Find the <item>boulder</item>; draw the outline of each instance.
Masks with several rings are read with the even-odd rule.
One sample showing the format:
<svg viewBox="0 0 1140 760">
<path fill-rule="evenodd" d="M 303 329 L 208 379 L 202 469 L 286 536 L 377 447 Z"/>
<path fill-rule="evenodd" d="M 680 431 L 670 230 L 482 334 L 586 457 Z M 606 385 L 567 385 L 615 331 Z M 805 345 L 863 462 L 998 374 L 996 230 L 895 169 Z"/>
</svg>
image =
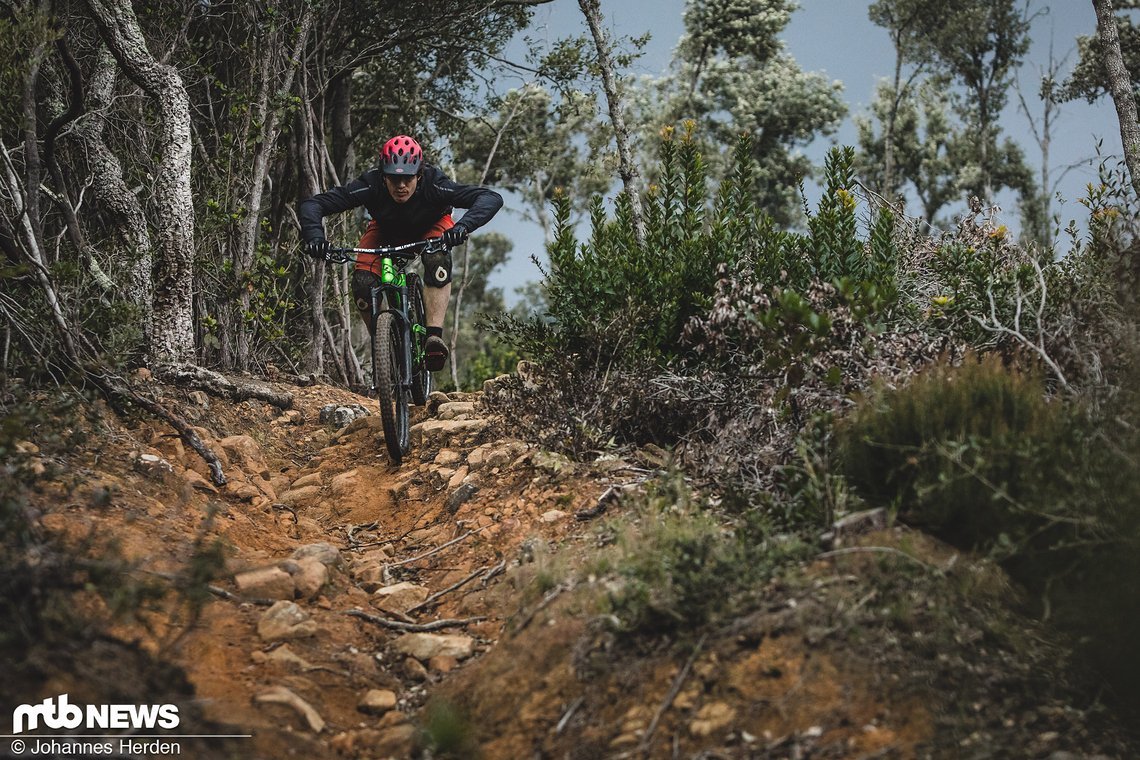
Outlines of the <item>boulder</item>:
<svg viewBox="0 0 1140 760">
<path fill-rule="evenodd" d="M 436 456 L 434 460 L 434 464 L 444 467 L 449 467 L 453 468 L 458 465 L 463 461 L 463 455 L 457 451 L 450 449 L 441 449 Z"/>
<path fill-rule="evenodd" d="M 316 559 L 325 565 L 331 567 L 338 566 L 341 562 L 341 558 L 339 550 L 332 544 L 325 542 L 319 542 L 302 546 L 293 551 L 290 558 L 300 561 L 310 558 Z"/>
<path fill-rule="evenodd" d="M 297 562 L 298 572 L 292 575 L 297 592 L 302 598 L 311 599 L 317 597 L 329 580 L 329 574 L 328 567 L 315 557 L 307 557 Z"/>
<path fill-rule="evenodd" d="M 440 446 L 447 445 L 451 442 L 461 442 L 477 434 L 486 428 L 488 421 L 483 419 L 469 420 L 446 420 L 431 419 L 411 427 L 412 442 L 417 445 L 430 446 Z"/>
<path fill-rule="evenodd" d="M 475 414 L 475 403 L 467 401 L 450 401 L 440 405 L 437 411 L 438 419 L 445 420 L 470 419 Z"/>
<path fill-rule="evenodd" d="M 235 435 L 221 439 L 218 444 L 234 462 L 238 463 L 241 468 L 247 472 L 258 475 L 265 479 L 270 478 L 271 474 L 259 444 L 248 435 Z"/>
<path fill-rule="evenodd" d="M 478 492 L 478 487 L 472 483 L 468 482 L 461 485 L 447 498 L 446 507 L 450 514 L 455 514 L 459 508 Z"/>
<path fill-rule="evenodd" d="M 218 490 L 214 484 L 205 477 L 196 471 L 189 469 L 182 473 L 183 479 L 195 490 L 212 494 L 217 494 Z"/>
<path fill-rule="evenodd" d="M 321 486 L 311 485 L 300 488 L 291 489 L 279 495 L 278 501 L 283 504 L 290 507 L 300 507 L 309 506 L 320 497 Z"/>
<path fill-rule="evenodd" d="M 342 496 L 354 492 L 359 487 L 358 470 L 353 469 L 334 476 L 331 482 L 331 491 L 334 496 Z"/>
<path fill-rule="evenodd" d="M 337 428 L 341 428 L 360 418 L 370 415 L 367 409 L 358 404 L 344 405 L 328 404 L 321 408 L 319 415 L 320 424 L 330 424 Z"/>
<path fill-rule="evenodd" d="M 315 485 L 320 487 L 322 480 L 322 474 L 318 471 L 301 476 L 292 482 L 288 490 L 299 489 Z"/>
</svg>

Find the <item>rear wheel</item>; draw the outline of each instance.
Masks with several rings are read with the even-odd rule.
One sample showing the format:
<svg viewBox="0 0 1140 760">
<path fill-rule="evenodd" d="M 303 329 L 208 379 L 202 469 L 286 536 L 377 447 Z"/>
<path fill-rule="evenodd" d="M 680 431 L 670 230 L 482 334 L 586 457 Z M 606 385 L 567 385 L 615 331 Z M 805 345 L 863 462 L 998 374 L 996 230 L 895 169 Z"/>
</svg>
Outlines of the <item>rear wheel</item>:
<svg viewBox="0 0 1140 760">
<path fill-rule="evenodd" d="M 402 381 L 403 336 L 395 317 L 391 312 L 378 315 L 372 340 L 373 376 L 380 407 L 382 425 L 386 447 L 393 462 L 398 465 L 410 448 L 408 408 L 405 388 Z"/>
<path fill-rule="evenodd" d="M 412 363 L 411 396 L 414 403 L 418 406 L 424 405 L 432 390 L 432 373 L 427 370 L 424 365 L 426 338 L 426 314 L 424 304 L 422 283 L 414 273 L 409 273 L 407 277 L 409 300 L 409 317 L 412 321 Z"/>
</svg>

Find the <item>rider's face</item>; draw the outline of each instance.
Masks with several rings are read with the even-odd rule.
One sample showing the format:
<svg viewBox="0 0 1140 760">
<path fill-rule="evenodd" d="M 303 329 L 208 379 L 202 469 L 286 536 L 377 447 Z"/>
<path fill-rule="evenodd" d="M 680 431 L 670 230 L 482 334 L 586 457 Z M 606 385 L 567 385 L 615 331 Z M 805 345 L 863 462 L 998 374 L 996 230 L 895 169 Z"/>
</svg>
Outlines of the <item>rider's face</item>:
<svg viewBox="0 0 1140 760">
<path fill-rule="evenodd" d="M 397 203 L 403 203 L 410 199 L 417 188 L 419 179 L 418 175 L 404 176 L 406 175 L 385 175 L 385 183 L 389 193 Z"/>
</svg>

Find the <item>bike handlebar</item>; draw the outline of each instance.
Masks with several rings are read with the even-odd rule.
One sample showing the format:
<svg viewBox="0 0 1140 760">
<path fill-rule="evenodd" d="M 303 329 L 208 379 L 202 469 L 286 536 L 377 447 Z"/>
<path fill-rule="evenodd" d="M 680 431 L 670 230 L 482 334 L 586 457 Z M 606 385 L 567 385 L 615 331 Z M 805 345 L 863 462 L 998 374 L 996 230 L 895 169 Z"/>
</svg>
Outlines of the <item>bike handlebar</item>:
<svg viewBox="0 0 1140 760">
<path fill-rule="evenodd" d="M 356 261 L 356 254 L 368 254 L 384 256 L 388 256 L 408 262 L 412 260 L 422 253 L 446 251 L 450 248 L 438 237 L 399 245 L 374 248 L 344 247 L 331 247 L 328 252 L 336 258 L 330 260 L 335 263 L 347 263 Z"/>
</svg>

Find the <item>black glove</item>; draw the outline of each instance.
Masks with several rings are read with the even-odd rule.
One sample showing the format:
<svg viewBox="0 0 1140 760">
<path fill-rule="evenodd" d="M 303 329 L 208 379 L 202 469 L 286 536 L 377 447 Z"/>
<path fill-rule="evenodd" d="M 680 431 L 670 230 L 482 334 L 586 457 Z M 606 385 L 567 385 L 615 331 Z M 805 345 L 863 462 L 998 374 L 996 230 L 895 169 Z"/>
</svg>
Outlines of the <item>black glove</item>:
<svg viewBox="0 0 1140 760">
<path fill-rule="evenodd" d="M 449 248 L 463 244 L 468 239 L 470 232 L 465 225 L 458 223 L 445 231 L 442 236 L 442 242 Z"/>
<path fill-rule="evenodd" d="M 331 261 L 332 257 L 331 252 L 331 245 L 327 239 L 321 238 L 308 241 L 305 245 L 304 252 L 312 258 L 327 261 Z"/>
</svg>

